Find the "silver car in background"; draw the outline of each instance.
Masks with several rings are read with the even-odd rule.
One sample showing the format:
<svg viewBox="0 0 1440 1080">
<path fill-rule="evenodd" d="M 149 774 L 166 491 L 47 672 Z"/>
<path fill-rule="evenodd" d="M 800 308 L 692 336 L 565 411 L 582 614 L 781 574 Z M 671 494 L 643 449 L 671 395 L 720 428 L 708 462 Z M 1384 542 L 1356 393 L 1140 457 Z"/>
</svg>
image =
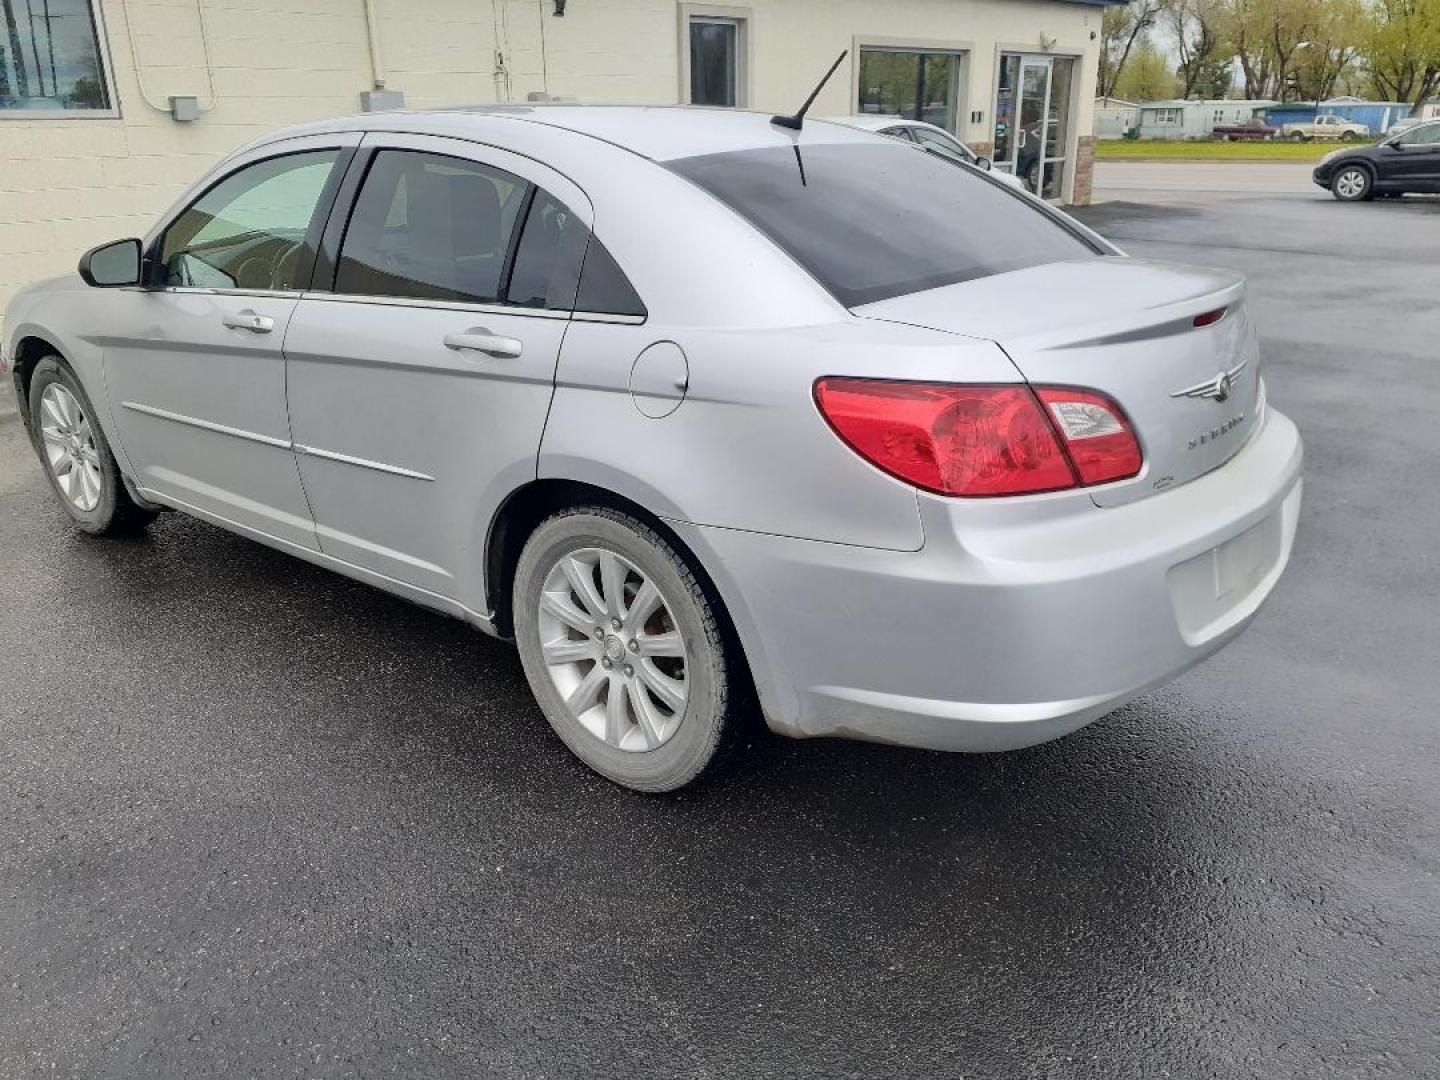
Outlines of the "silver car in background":
<svg viewBox="0 0 1440 1080">
<path fill-rule="evenodd" d="M 838 123 L 888 136 L 913 145 L 943 159 L 990 173 L 996 181 L 1023 191 L 1028 189 L 1022 180 L 1011 172 L 995 168 L 991 158 L 976 153 L 967 145 L 939 126 L 927 122 L 900 117 L 871 114 L 858 114 L 848 117 L 829 118 L 829 122 Z"/>
<path fill-rule="evenodd" d="M 20 290 L 7 310 L 3 347 L 27 426 L 58 499 L 81 529 L 98 534 L 144 526 L 162 507 L 181 511 L 513 639 L 545 718 L 582 761 L 621 784 L 649 791 L 676 789 L 727 757 L 757 709 L 773 731 L 975 752 L 1023 747 L 1071 732 L 1212 654 L 1246 627 L 1287 564 L 1301 500 L 1301 441 L 1291 421 L 1267 406 L 1243 280 L 1227 273 L 1135 260 L 1041 202 L 880 136 L 814 120 L 793 131 L 757 114 L 723 110 L 541 107 L 375 114 L 296 127 L 252 143 L 217 166 L 144 236 L 87 252 L 77 274 Z"/>
</svg>

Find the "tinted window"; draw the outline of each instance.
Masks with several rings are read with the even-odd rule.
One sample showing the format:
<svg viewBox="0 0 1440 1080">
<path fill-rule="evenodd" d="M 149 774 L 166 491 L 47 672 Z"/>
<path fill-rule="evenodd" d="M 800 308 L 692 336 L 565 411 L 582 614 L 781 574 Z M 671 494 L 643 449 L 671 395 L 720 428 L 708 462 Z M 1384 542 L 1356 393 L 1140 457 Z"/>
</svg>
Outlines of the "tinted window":
<svg viewBox="0 0 1440 1080">
<path fill-rule="evenodd" d="M 645 317 L 648 311 L 628 279 L 598 237 L 592 237 L 585 258 L 579 291 L 576 301 L 576 310 L 581 312 L 626 315 Z"/>
<path fill-rule="evenodd" d="M 1041 264 L 1099 255 L 1095 248 L 1042 211 L 992 181 L 901 145 L 856 143 L 737 151 L 675 160 L 669 166 L 733 208 L 781 246 L 847 307 Z"/>
<path fill-rule="evenodd" d="M 1413 127 L 1402 135 L 1401 141 L 1408 145 L 1420 145 L 1440 143 L 1440 124 Z"/>
<path fill-rule="evenodd" d="M 579 277 L 589 231 L 562 203 L 542 191 L 536 190 L 520 237 L 505 299 L 517 305 L 558 310 L 570 310 L 574 305 Z"/>
<path fill-rule="evenodd" d="M 313 235 L 322 195 L 341 150 L 322 150 L 268 159 L 238 170 L 207 191 L 175 220 L 166 232 L 161 245 L 161 274 L 166 285 L 229 289 L 295 289 L 307 287 L 313 259 Z"/>
<path fill-rule="evenodd" d="M 485 303 L 499 303 L 511 237 L 528 192 L 528 183 L 511 174 L 470 161 L 419 152 L 386 150 L 377 153 L 364 180 L 341 246 L 335 288 L 337 293 Z"/>
</svg>

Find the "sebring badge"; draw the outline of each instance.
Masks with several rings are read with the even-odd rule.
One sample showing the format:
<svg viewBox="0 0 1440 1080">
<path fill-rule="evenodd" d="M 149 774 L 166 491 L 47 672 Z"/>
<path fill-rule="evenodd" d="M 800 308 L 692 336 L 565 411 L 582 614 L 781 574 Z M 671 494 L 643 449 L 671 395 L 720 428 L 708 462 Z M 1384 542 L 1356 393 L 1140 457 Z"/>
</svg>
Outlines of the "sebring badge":
<svg viewBox="0 0 1440 1080">
<path fill-rule="evenodd" d="M 1223 402 L 1229 398 L 1235 381 L 1247 366 L 1249 361 L 1243 361 L 1233 368 L 1219 373 L 1214 377 L 1191 386 L 1171 393 L 1171 398 L 1203 398 Z"/>
</svg>

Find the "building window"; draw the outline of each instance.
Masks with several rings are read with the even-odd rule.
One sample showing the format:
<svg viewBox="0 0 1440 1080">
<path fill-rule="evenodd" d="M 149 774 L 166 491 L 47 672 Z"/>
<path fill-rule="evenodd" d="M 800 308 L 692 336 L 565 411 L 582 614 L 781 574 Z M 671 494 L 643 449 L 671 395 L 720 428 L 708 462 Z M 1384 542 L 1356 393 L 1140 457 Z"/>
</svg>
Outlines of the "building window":
<svg viewBox="0 0 1440 1080">
<path fill-rule="evenodd" d="M 733 107 L 739 104 L 741 41 L 743 22 L 737 19 L 692 16 L 689 21 L 690 81 L 690 104 Z"/>
<path fill-rule="evenodd" d="M 910 51 L 885 48 L 862 48 L 860 52 L 857 111 L 863 114 L 896 115 L 933 124 L 952 132 L 957 130 L 956 102 L 958 97 L 960 55 L 955 53 Z"/>
<path fill-rule="evenodd" d="M 93 0 L 0 0 L 0 116 L 48 116 L 60 113 L 114 112 L 113 89 L 104 56 L 103 35 Z"/>
<path fill-rule="evenodd" d="M 1181 121 L 1181 110 L 1177 108 L 1154 109 L 1154 122 L 1157 126 L 1164 125 L 1178 125 Z"/>
</svg>

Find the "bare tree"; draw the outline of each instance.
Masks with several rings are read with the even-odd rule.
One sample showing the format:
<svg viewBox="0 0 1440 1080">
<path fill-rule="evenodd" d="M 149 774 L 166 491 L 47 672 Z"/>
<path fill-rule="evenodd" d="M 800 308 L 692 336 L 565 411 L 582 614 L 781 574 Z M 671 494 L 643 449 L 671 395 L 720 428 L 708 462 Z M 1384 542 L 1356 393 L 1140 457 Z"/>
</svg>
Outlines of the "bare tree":
<svg viewBox="0 0 1440 1080">
<path fill-rule="evenodd" d="M 1216 62 L 1223 59 L 1224 47 L 1222 32 L 1224 16 L 1218 0 L 1164 0 L 1163 21 L 1175 45 L 1182 96 L 1188 98 L 1202 82 L 1209 82 Z"/>
<path fill-rule="evenodd" d="M 1106 8 L 1102 20 L 1102 38 L 1097 93 L 1103 97 L 1113 96 L 1118 83 L 1137 41 L 1143 38 L 1154 23 L 1164 0 L 1132 0 L 1131 4 Z"/>
</svg>

